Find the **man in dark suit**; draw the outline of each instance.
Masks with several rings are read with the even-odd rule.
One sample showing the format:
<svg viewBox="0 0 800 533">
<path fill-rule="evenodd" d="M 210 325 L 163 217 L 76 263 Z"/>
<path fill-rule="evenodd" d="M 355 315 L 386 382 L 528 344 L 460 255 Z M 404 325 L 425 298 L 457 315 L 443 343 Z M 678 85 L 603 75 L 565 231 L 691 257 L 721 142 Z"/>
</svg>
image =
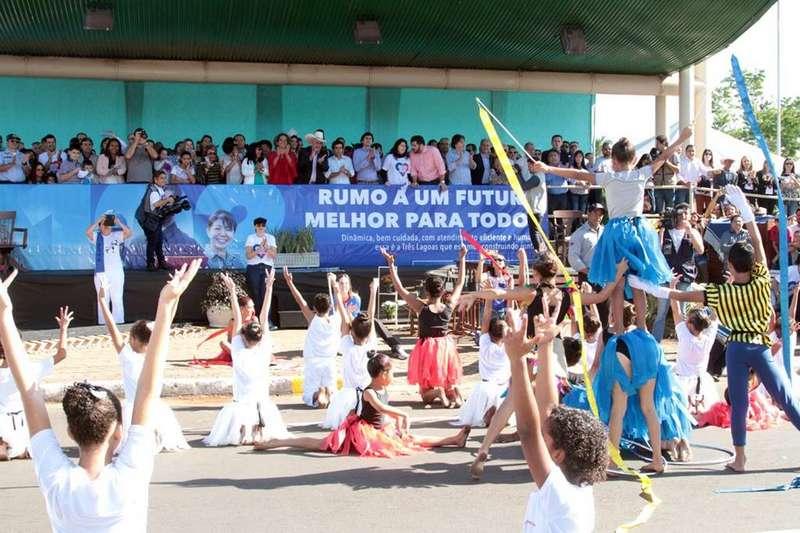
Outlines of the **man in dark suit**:
<svg viewBox="0 0 800 533">
<path fill-rule="evenodd" d="M 298 156 L 298 173 L 295 183 L 300 184 L 323 184 L 327 183 L 324 173 L 328 170 L 328 151 L 325 145 L 324 130 L 317 130 L 304 136 L 309 145 L 301 149 Z"/>
<path fill-rule="evenodd" d="M 492 161 L 491 146 L 488 139 L 481 139 L 478 153 L 477 153 L 472 156 L 476 166 L 471 171 L 472 185 L 484 185 L 490 183 L 490 174 L 492 166 Z"/>
</svg>

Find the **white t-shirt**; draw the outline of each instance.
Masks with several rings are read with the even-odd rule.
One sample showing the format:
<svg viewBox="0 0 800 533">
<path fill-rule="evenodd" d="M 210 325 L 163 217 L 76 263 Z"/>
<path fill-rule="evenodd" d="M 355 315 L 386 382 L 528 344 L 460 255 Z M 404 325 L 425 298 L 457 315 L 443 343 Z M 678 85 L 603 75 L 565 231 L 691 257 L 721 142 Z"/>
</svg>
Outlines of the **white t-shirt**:
<svg viewBox="0 0 800 533">
<path fill-rule="evenodd" d="M 122 231 L 112 231 L 107 237 L 98 232 L 94 233 L 92 241 L 96 246 L 102 246 L 102 251 L 97 249 L 95 259 L 95 269 L 97 273 L 114 271 L 119 272 L 123 271 L 123 263 L 121 257 L 121 252 L 124 241 L 124 235 Z"/>
<path fill-rule="evenodd" d="M 643 201 L 646 183 L 653 176 L 652 167 L 648 165 L 638 169 L 616 172 L 602 172 L 594 175 L 596 184 L 605 187 L 607 206 L 610 219 L 621 217 L 637 217 L 642 215 L 643 209 Z"/>
<path fill-rule="evenodd" d="M 151 190 L 149 197 L 150 210 L 152 211 L 156 209 L 155 204 L 166 197 L 171 195 L 165 189 L 155 185 L 153 185 L 150 190 Z"/>
<path fill-rule="evenodd" d="M 377 342 L 375 336 L 371 335 L 364 344 L 359 345 L 354 342 L 350 334 L 341 337 L 340 344 L 340 351 L 343 356 L 343 375 L 344 387 L 349 388 L 363 388 L 370 384 L 371 380 L 367 370 L 367 352 L 371 350 L 377 350 Z"/>
<path fill-rule="evenodd" d="M 125 399 L 132 402 L 135 398 L 138 386 L 138 380 L 140 376 L 145 358 L 144 354 L 135 352 L 129 343 L 125 343 L 121 351 L 119 352 L 118 357 L 122 370 L 122 377 Z"/>
<path fill-rule="evenodd" d="M 539 490 L 532 493 L 529 497 L 523 528 L 524 533 L 573 533 L 592 532 L 595 527 L 595 513 L 592 487 L 590 485 L 579 487 L 568 482 L 559 468 L 553 465 L 545 482 Z"/>
<path fill-rule="evenodd" d="M 407 155 L 397 158 L 391 153 L 385 157 L 382 168 L 387 174 L 387 185 L 407 185 L 409 182 L 410 161 Z"/>
<path fill-rule="evenodd" d="M 268 369 L 271 343 L 266 331 L 259 344 L 249 348 L 245 346 L 244 340 L 240 334 L 233 337 L 231 345 L 231 354 L 233 362 L 234 377 L 233 392 L 235 401 L 257 401 L 267 396 L 268 378 Z"/>
<path fill-rule="evenodd" d="M 142 532 L 147 531 L 148 487 L 152 474 L 155 451 L 154 433 L 151 428 L 135 425 L 130 427 L 125 443 L 114 461 L 106 466 L 96 479 L 91 480 L 83 468 L 73 463 L 63 452 L 52 429 L 40 431 L 31 438 L 31 452 L 40 488 L 45 498 L 52 529 L 56 533 L 77 533 L 106 532 L 119 533 Z"/>
<path fill-rule="evenodd" d="M 479 373 L 482 380 L 498 384 L 507 384 L 510 378 L 510 362 L 502 346 L 492 342 L 490 335 L 484 332 L 479 339 Z"/>
<path fill-rule="evenodd" d="M 14 412 L 19 412 L 23 410 L 23 405 L 21 400 L 21 396 L 17 388 L 10 370 L 10 368 L 0 368 L 0 414 Z M 54 361 L 52 357 L 36 361 L 30 361 L 29 366 L 30 372 L 32 372 L 34 381 L 38 382 L 53 372 L 54 366 Z"/>
<path fill-rule="evenodd" d="M 684 229 L 673 228 L 669 230 L 670 235 L 672 240 L 673 247 L 676 253 L 678 251 L 686 234 L 686 230 Z"/>
<path fill-rule="evenodd" d="M 247 258 L 247 265 L 253 265 L 264 264 L 270 266 L 274 266 L 274 259 L 267 254 L 267 250 L 262 248 L 261 244 L 262 240 L 257 234 L 252 234 L 247 237 L 245 244 L 246 247 L 252 247 L 256 254 L 253 258 Z M 276 247 L 276 241 L 274 236 L 268 233 L 265 233 L 266 239 L 267 247 Z"/>
<path fill-rule="evenodd" d="M 331 315 L 327 317 L 321 317 L 315 314 L 309 324 L 306 336 L 303 350 L 303 354 L 306 364 L 317 361 L 324 360 L 329 360 L 335 358 L 337 352 L 340 344 L 340 319 L 338 314 Z"/>
<path fill-rule="evenodd" d="M 695 159 L 689 159 L 683 156 L 680 161 L 680 166 L 679 175 L 681 180 L 687 183 L 697 185 L 700 179 L 705 173 L 703 166 L 699 160 Z"/>
<path fill-rule="evenodd" d="M 699 336 L 694 336 L 689 330 L 684 320 L 674 327 L 678 341 L 678 358 L 675 364 L 674 370 L 677 375 L 685 377 L 693 377 L 702 375 L 706 370 L 711 350 L 717 334 L 718 322 L 714 320 L 710 326 L 701 332 Z"/>
<path fill-rule="evenodd" d="M 178 183 L 187 184 L 191 183 L 190 178 L 195 176 L 195 170 L 193 166 L 190 166 L 187 170 L 178 165 L 171 168 L 172 183 Z"/>
</svg>

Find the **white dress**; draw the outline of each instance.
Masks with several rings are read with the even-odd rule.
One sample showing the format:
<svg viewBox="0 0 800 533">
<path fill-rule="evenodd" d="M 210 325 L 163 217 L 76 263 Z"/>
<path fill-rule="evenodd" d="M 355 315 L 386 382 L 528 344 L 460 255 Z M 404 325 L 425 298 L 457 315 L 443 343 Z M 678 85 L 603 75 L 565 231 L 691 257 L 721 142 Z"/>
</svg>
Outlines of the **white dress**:
<svg viewBox="0 0 800 533">
<path fill-rule="evenodd" d="M 164 451 L 176 451 L 190 448 L 183 434 L 182 429 L 173 411 L 163 400 L 159 399 L 154 407 L 154 420 L 152 424 L 155 434 L 155 454 Z M 123 438 L 123 444 L 128 430 L 131 426 L 132 413 L 139 379 L 145 358 L 144 354 L 135 352 L 127 342 L 118 355 L 122 370 L 122 376 L 125 399 L 122 405 L 123 409 L 123 427 L 125 434 Z"/>
<path fill-rule="evenodd" d="M 8 446 L 8 458 L 15 458 L 30 450 L 30 438 L 20 393 L 17 388 L 9 368 L 0 368 L 0 437 Z M 53 372 L 54 366 L 53 357 L 31 362 L 29 367 L 34 377 L 34 381 L 38 382 Z"/>
<path fill-rule="evenodd" d="M 211 431 L 202 441 L 207 446 L 217 446 L 236 445 L 253 442 L 258 435 L 254 434 L 253 428 L 260 426 L 260 439 L 287 438 L 289 434 L 276 405 L 270 400 L 268 392 L 269 382 L 269 363 L 271 352 L 271 346 L 268 336 L 258 344 L 252 347 L 247 348 L 241 335 L 235 335 L 231 344 L 234 377 L 233 390 L 233 401 L 222 408 L 216 418 Z"/>
<path fill-rule="evenodd" d="M 315 406 L 314 395 L 320 388 L 327 387 L 331 392 L 335 391 L 337 379 L 336 370 L 336 355 L 339 347 L 340 337 L 340 319 L 337 314 L 321 317 L 315 314 L 309 325 L 303 350 L 304 368 L 303 400 L 306 405 Z"/>
<path fill-rule="evenodd" d="M 510 363 L 503 347 L 493 342 L 489 334 L 485 333 L 480 336 L 479 343 L 479 372 L 481 379 L 459 411 L 458 418 L 458 425 L 464 426 L 481 427 L 485 426 L 484 416 L 491 407 L 498 408 L 503 400 L 502 396 L 508 387 L 510 376 Z"/>
<path fill-rule="evenodd" d="M 324 429 L 337 429 L 357 405 L 357 389 L 363 389 L 370 384 L 371 380 L 367 370 L 368 352 L 372 350 L 377 350 L 377 342 L 375 336 L 371 335 L 363 345 L 355 344 L 351 335 L 341 337 L 340 350 L 343 356 L 343 374 L 344 388 L 334 395 L 326 412 L 325 420 L 320 424 Z"/>
<path fill-rule="evenodd" d="M 718 322 L 714 321 L 696 337 L 692 334 L 684 321 L 679 323 L 675 329 L 678 342 L 678 350 L 676 364 L 671 368 L 676 379 L 683 389 L 689 404 L 690 412 L 694 413 L 708 410 L 712 405 L 720 400 L 719 392 L 716 383 L 707 371 L 709 356 L 717 334 Z"/>
</svg>

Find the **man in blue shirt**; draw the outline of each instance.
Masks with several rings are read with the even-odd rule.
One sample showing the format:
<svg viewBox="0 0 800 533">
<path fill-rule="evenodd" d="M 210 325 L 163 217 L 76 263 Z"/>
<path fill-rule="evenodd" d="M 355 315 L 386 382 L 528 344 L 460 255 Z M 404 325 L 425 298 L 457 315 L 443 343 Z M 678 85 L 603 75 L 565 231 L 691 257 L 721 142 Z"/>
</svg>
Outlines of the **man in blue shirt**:
<svg viewBox="0 0 800 533">
<path fill-rule="evenodd" d="M 21 141 L 20 137 L 12 133 L 6 136 L 7 145 L 7 149 L 0 153 L 0 183 L 25 183 L 25 172 L 23 166 L 27 164 L 28 160 L 28 156 L 20 151 Z"/>
</svg>

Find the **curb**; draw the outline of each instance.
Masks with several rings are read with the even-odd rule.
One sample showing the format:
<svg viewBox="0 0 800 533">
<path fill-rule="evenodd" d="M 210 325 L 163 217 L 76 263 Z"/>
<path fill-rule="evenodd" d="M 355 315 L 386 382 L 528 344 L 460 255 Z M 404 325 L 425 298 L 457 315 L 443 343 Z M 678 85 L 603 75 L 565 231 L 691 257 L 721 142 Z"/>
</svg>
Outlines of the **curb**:
<svg viewBox="0 0 800 533">
<path fill-rule="evenodd" d="M 195 396 L 233 396 L 233 378 L 203 378 L 199 379 L 183 378 L 163 379 L 161 398 L 168 398 Z M 302 393 L 303 379 L 300 375 L 293 377 L 273 378 L 270 383 L 269 395 L 290 395 Z M 41 387 L 46 402 L 61 402 L 66 390 L 72 383 L 61 382 L 57 383 L 44 383 Z M 93 384 L 107 388 L 120 398 L 124 397 L 123 385 L 121 380 L 92 381 Z"/>
<path fill-rule="evenodd" d="M 96 335 L 70 336 L 67 341 L 66 348 L 84 348 L 111 345 L 111 338 L 109 334 L 105 333 Z M 57 334 L 56 338 L 40 340 L 32 340 L 24 341 L 24 345 L 27 353 L 30 354 L 42 352 L 50 352 L 56 349 L 58 342 Z M 206 328 L 202 326 L 183 326 L 181 327 L 175 327 L 170 330 L 170 338 L 177 338 L 207 332 L 216 328 Z M 125 339 L 127 339 L 127 332 L 122 334 Z"/>
</svg>

